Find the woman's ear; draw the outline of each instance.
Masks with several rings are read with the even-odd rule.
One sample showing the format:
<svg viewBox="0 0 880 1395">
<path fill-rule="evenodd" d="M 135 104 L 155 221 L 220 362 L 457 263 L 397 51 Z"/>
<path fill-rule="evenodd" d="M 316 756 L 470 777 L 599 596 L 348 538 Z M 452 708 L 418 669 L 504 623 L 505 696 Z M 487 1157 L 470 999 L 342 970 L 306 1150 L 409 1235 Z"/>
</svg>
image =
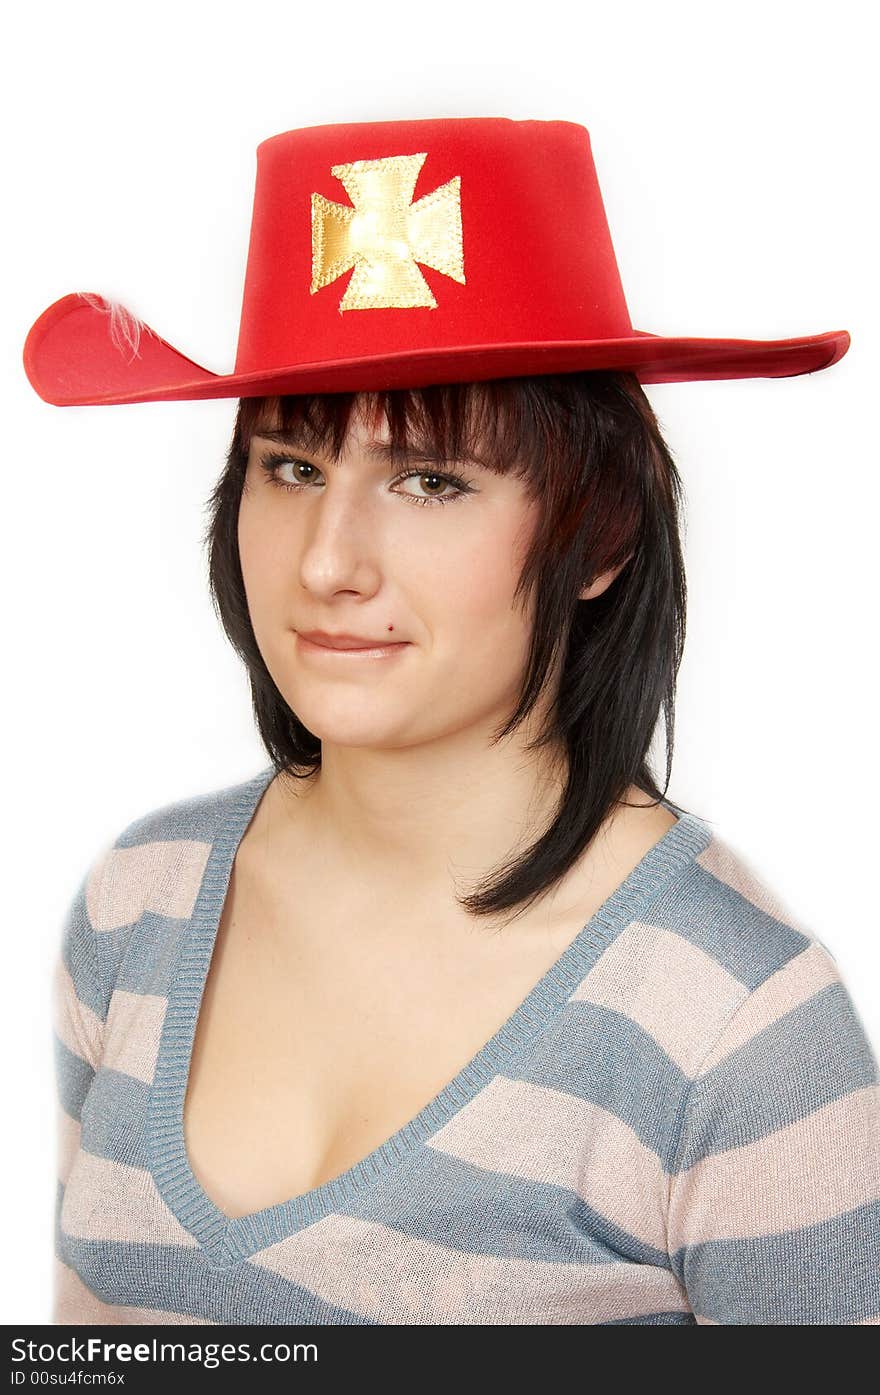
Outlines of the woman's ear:
<svg viewBox="0 0 880 1395">
<path fill-rule="evenodd" d="M 616 578 L 630 559 L 629 558 L 614 569 L 609 570 L 594 578 L 590 584 L 582 589 L 579 599 L 584 600 L 591 600 L 596 598 L 604 592 Z"/>
</svg>

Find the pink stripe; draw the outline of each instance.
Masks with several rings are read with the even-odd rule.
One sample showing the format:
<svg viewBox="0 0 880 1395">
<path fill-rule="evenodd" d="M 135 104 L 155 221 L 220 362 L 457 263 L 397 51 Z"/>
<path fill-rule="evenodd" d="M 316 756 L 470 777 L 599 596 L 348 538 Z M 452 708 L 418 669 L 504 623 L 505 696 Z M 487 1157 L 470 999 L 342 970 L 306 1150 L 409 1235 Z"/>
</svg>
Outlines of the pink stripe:
<svg viewBox="0 0 880 1395">
<path fill-rule="evenodd" d="M 841 982 L 834 962 L 822 946 L 813 942 L 753 990 L 748 1002 L 725 1031 L 717 1046 L 704 1061 L 701 1074 L 705 1073 L 761 1032 L 807 1001 L 829 984 Z"/>
<path fill-rule="evenodd" d="M 748 988 L 713 957 L 681 935 L 652 923 L 633 921 L 608 947 L 572 995 L 572 1001 L 587 1001 L 628 1016 L 653 1037 L 669 1057 L 690 1077 L 696 1072 L 706 1049 L 706 1042 L 714 1039 L 731 1012 L 748 996 Z"/>
<path fill-rule="evenodd" d="M 673 1180 L 670 1190 L 669 1229 L 670 1253 L 679 1247 L 709 1241 L 776 1234 L 824 1221 L 880 1198 L 880 1086 L 872 1084 L 833 1101 L 805 1117 L 754 1142 L 707 1157 Z"/>
<path fill-rule="evenodd" d="M 99 932 L 109 932 L 136 921 L 146 910 L 175 919 L 187 919 L 191 916 L 212 845 L 200 840 L 175 839 L 149 842 L 126 848 L 112 848 L 99 859 L 89 877 L 86 896 L 88 913 L 94 929 Z"/>
<path fill-rule="evenodd" d="M 594 1324 L 663 1311 L 690 1311 L 683 1289 L 668 1268 L 622 1262 L 588 1265 L 521 1260 L 460 1251 L 425 1241 L 379 1223 L 333 1214 L 253 1256 L 250 1262 L 307 1287 L 323 1300 L 379 1322 L 502 1325 Z"/>
<path fill-rule="evenodd" d="M 102 1158 L 81 1150 L 75 1159 L 61 1207 L 61 1227 L 70 1236 L 85 1240 L 197 1247 L 197 1241 L 178 1221 L 160 1196 L 150 1171 Z M 95 1198 L 100 1198 L 100 1205 L 95 1205 Z"/>
<path fill-rule="evenodd" d="M 496 1076 L 475 1098 L 426 1141 L 426 1146 L 485 1170 L 572 1191 L 594 1210 L 645 1244 L 664 1250 L 666 1175 L 660 1159 L 618 1115 L 569 1094 L 548 1087 Z"/>
<path fill-rule="evenodd" d="M 57 1325 L 218 1325 L 210 1320 L 165 1310 L 123 1305 L 108 1305 L 91 1292 L 74 1269 L 56 1257 L 55 1262 L 52 1322 Z"/>
</svg>

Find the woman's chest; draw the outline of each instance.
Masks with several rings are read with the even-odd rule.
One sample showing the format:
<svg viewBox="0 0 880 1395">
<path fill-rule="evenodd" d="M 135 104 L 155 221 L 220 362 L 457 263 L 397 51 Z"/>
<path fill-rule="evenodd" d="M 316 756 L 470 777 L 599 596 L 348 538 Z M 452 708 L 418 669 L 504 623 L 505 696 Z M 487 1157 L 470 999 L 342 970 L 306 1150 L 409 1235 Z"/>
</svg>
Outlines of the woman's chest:
<svg viewBox="0 0 880 1395">
<path fill-rule="evenodd" d="M 317 908 L 273 904 L 241 878 L 232 879 L 197 1021 L 184 1112 L 185 1138 L 190 1165 L 203 1190 L 227 1216 L 242 1216 L 299 1196 L 349 1170 L 421 1112 L 500 1029 L 565 947 L 557 934 L 504 940 L 472 928 L 467 941 L 454 932 L 421 934 L 415 919 L 408 939 L 366 919 L 343 926 Z M 579 927 L 573 921 L 566 934 L 571 939 Z"/>
</svg>

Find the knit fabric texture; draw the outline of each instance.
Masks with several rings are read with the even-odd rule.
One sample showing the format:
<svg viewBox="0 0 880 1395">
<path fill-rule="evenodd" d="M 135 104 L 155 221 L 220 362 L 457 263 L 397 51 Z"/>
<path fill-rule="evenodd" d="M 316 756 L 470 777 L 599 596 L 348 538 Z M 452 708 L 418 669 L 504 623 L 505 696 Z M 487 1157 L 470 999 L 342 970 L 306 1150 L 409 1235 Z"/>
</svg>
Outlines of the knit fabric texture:
<svg viewBox="0 0 880 1395">
<path fill-rule="evenodd" d="M 53 982 L 58 1120 L 54 1322 L 61 1324 L 880 1324 L 880 1079 L 876 1057 L 830 950 L 794 918 L 750 867 L 702 818 L 687 812 L 640 861 L 479 1053 L 407 1124 L 344 1174 L 284 1202 L 232 1219 L 211 1202 L 191 1170 L 184 1142 L 183 1108 L 197 1017 L 237 848 L 275 771 L 270 766 L 249 781 L 168 805 L 137 819 L 95 857 L 72 900 L 59 939 Z"/>
</svg>

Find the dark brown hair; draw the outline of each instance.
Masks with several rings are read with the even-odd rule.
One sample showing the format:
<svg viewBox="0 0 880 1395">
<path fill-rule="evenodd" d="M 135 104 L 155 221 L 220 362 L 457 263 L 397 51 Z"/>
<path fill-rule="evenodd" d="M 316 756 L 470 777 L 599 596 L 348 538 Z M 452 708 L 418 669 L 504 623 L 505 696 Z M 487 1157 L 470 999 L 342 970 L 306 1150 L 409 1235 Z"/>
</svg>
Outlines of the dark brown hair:
<svg viewBox="0 0 880 1395">
<path fill-rule="evenodd" d="M 564 792 L 552 824 L 522 855 L 504 864 L 459 904 L 478 917 L 512 911 L 514 919 L 551 888 L 573 865 L 631 784 L 656 801 L 666 798 L 673 757 L 675 685 L 684 645 L 686 588 L 679 528 L 682 484 L 650 404 L 636 376 L 608 370 L 381 391 L 240 399 L 225 470 L 211 493 L 207 536 L 211 598 L 228 638 L 247 668 L 257 731 L 278 775 L 306 780 L 321 768 L 321 743 L 289 707 L 266 668 L 250 623 L 237 542 L 238 516 L 252 433 L 273 415 L 281 429 L 303 432 L 311 447 L 335 460 L 342 451 L 353 409 L 385 419 L 396 462 L 406 465 L 407 449 L 427 445 L 452 462 L 474 454 L 500 472 L 513 471 L 523 480 L 527 495 L 541 504 L 539 522 L 518 583 L 516 600 L 534 597 L 536 617 L 517 707 L 493 740 L 508 736 L 531 712 L 551 675 L 558 674 L 558 695 L 545 728 L 529 746 L 565 750 L 568 765 Z M 647 757 L 662 708 L 667 756 L 664 789 L 659 790 Z M 578 594 L 592 579 L 623 564 L 620 573 L 599 597 L 584 602 Z"/>
</svg>

